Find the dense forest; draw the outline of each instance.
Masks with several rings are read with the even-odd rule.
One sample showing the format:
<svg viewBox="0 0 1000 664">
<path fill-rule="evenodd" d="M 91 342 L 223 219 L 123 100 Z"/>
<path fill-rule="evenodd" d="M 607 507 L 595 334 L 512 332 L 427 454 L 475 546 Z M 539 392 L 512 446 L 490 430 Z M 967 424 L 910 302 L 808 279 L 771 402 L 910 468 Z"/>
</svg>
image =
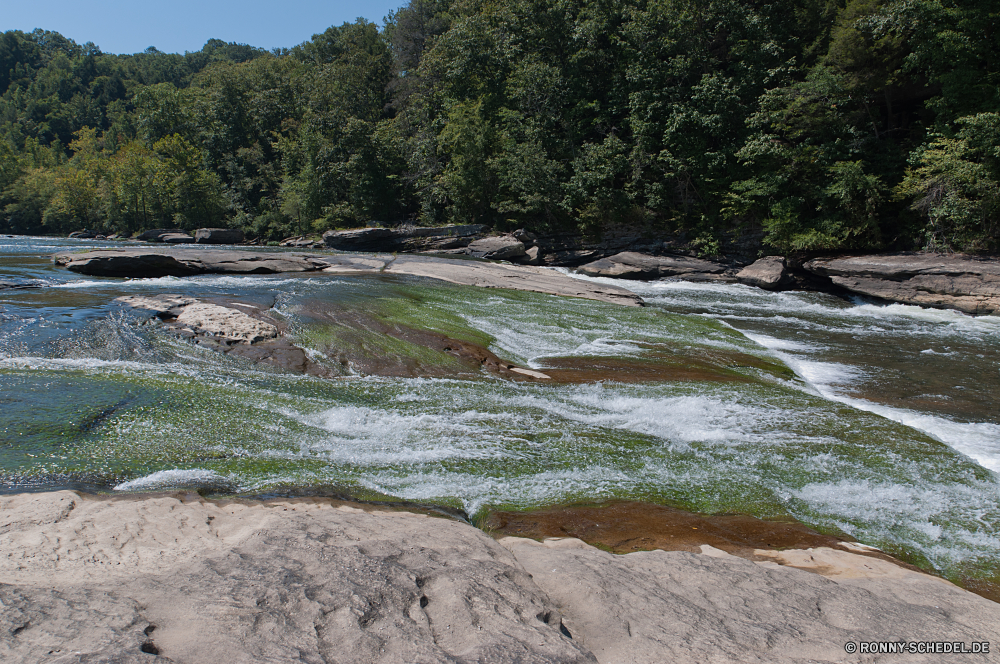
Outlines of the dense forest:
<svg viewBox="0 0 1000 664">
<path fill-rule="evenodd" d="M 378 25 L 363 20 L 327 29 L 301 45 L 272 51 L 212 40 L 199 52 L 112 55 L 44 30 L 0 33 L 0 233 L 63 234 L 80 228 L 127 233 L 157 227 L 230 226 L 264 241 L 373 223 L 485 223 L 499 230 L 524 227 L 539 233 L 581 233 L 588 238 L 632 228 L 643 233 L 680 234 L 706 255 L 735 235 L 758 237 L 764 252 L 913 249 L 996 252 L 1000 240 L 1000 7 L 995 0 L 413 0 Z"/>
</svg>

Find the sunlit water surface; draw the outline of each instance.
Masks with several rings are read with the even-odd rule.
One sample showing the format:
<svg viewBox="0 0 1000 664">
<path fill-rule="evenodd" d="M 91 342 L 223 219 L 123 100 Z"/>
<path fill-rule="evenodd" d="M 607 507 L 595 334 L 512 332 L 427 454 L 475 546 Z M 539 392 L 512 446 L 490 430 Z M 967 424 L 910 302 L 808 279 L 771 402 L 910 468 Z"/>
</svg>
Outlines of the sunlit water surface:
<svg viewBox="0 0 1000 664">
<path fill-rule="evenodd" d="M 63 248 L 104 244 L 41 238 L 0 238 L 0 279 L 47 282 L 42 290 L 0 290 L 0 486 L 5 492 L 69 487 L 122 492 L 198 486 L 219 493 L 267 494 L 294 491 L 335 491 L 363 498 L 395 498 L 460 507 L 473 516 L 489 508 L 521 509 L 567 502 L 627 498 L 671 504 L 702 512 L 742 512 L 764 517 L 793 516 L 821 530 L 847 535 L 951 576 L 994 576 L 1000 559 L 1000 420 L 995 395 L 1000 393 L 1000 319 L 904 306 L 849 302 L 818 293 L 771 293 L 739 285 L 615 282 L 640 294 L 651 306 L 635 309 L 581 300 L 371 276 L 217 276 L 130 280 L 84 277 L 53 268 L 48 255 Z M 559 360 L 625 358 L 644 362 L 655 353 L 708 362 L 735 352 L 761 359 L 759 366 L 720 367 L 739 379 L 561 384 L 513 383 L 484 375 L 474 380 L 350 376 L 335 381 L 277 373 L 166 336 L 114 301 L 119 295 L 159 293 L 234 298 L 261 304 L 289 322 L 299 343 L 308 346 L 337 336 L 301 315 L 302 302 L 319 300 L 482 343 L 504 359 L 544 371 Z"/>
</svg>

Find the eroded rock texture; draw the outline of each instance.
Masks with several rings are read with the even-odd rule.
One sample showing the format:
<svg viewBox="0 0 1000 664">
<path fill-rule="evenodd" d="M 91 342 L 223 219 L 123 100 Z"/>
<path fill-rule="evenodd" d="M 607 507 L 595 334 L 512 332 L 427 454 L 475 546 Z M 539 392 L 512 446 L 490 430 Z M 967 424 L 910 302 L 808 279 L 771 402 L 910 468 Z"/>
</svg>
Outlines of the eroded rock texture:
<svg viewBox="0 0 1000 664">
<path fill-rule="evenodd" d="M 797 551 L 762 551 L 768 561 L 752 562 L 703 545 L 702 552 L 658 551 L 613 555 L 572 539 L 538 541 L 516 538 L 493 539 L 466 523 L 405 512 L 370 511 L 324 499 L 259 502 L 209 502 L 194 494 L 101 499 L 66 491 L 0 497 L 0 660 L 7 662 L 254 662 L 519 662 L 750 663 L 863 662 L 936 662 L 992 661 L 988 655 L 847 654 L 844 643 L 867 641 L 1000 641 L 1000 606 L 943 581 L 881 560 L 826 548 Z"/>
<path fill-rule="evenodd" d="M 813 273 L 829 277 L 835 285 L 856 293 L 889 301 L 929 307 L 955 309 L 972 314 L 994 314 L 1000 311 L 1000 262 L 994 258 L 977 257 L 958 254 L 935 254 L 904 253 L 900 254 L 821 258 L 804 263 L 803 268 Z"/>
<path fill-rule="evenodd" d="M 965 642 L 995 640 L 1000 632 L 1000 606 L 934 577 L 903 569 L 891 563 L 829 550 L 801 552 L 805 568 L 814 557 L 821 557 L 827 566 L 812 565 L 813 573 L 770 562 L 754 563 L 705 546 L 703 554 L 675 551 L 653 551 L 614 555 L 572 539 L 539 542 L 516 538 L 500 540 L 559 608 L 567 630 L 601 662 L 660 663 L 696 663 L 710 662 L 775 664 L 817 662 L 898 662 L 958 662 L 973 655 L 849 654 L 844 649 L 847 642 L 948 640 Z"/>
<path fill-rule="evenodd" d="M 318 502 L 256 504 L 187 502 L 169 496 L 134 500 L 89 500 L 68 492 L 0 498 L 4 519 L 0 575 L 8 585 L 0 586 L 0 661 L 11 662 L 55 661 L 54 654 L 80 653 L 72 661 L 154 661 L 142 648 L 175 662 L 249 663 L 254 662 L 595 662 L 594 658 L 560 630 L 559 611 L 502 546 L 472 527 L 458 522 L 406 513 L 374 513 Z"/>
</svg>

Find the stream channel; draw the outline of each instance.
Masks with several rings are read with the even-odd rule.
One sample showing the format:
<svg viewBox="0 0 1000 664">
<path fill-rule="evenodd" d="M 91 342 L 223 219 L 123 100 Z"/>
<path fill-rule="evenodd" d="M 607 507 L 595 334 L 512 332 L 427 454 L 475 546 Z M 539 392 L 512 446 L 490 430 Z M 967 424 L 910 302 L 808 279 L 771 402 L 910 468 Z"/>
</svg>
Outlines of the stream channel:
<svg viewBox="0 0 1000 664">
<path fill-rule="evenodd" d="M 793 517 L 818 530 L 858 540 L 950 578 L 997 581 L 1000 561 L 1000 319 L 899 305 L 880 305 L 809 292 L 772 293 L 742 285 L 606 280 L 641 294 L 649 306 L 638 308 L 540 294 L 457 286 L 416 278 L 323 275 L 213 276 L 129 280 L 80 276 L 52 266 L 50 254 L 69 248 L 99 248 L 112 242 L 0 237 L 0 280 L 44 281 L 44 288 L 0 290 L 0 492 L 70 489 L 114 493 L 193 488 L 215 495 L 279 495 L 299 492 L 334 493 L 364 500 L 403 500 L 462 509 L 473 519 L 491 509 L 523 510 L 552 505 L 620 499 L 666 504 L 702 513 L 742 513 L 764 518 Z M 172 337 L 114 298 L 169 293 L 252 303 L 286 322 L 296 343 L 340 377 L 330 379 L 279 372 Z M 556 380 L 516 382 L 457 366 L 453 357 L 383 333 L 387 325 L 436 332 L 485 347 L 506 361 L 552 374 Z M 365 375 L 375 365 L 394 375 Z"/>
</svg>

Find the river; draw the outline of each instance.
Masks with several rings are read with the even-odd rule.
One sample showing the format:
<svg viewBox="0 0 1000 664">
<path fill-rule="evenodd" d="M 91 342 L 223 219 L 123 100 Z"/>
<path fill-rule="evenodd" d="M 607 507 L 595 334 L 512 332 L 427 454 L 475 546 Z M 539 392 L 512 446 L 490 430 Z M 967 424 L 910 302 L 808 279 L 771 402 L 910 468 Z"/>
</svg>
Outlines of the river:
<svg viewBox="0 0 1000 664">
<path fill-rule="evenodd" d="M 0 238 L 0 279 L 40 280 L 45 288 L 0 291 L 0 490 L 7 492 L 67 488 L 110 493 L 196 487 L 215 494 L 269 495 L 296 492 L 330 492 L 362 499 L 401 499 L 462 509 L 473 518 L 491 509 L 517 509 L 624 498 L 672 505 L 704 513 L 744 513 L 766 518 L 793 517 L 824 532 L 845 535 L 952 578 L 996 579 L 1000 563 L 1000 318 L 846 300 L 815 292 L 771 293 L 742 285 L 612 281 L 641 295 L 650 306 L 640 309 L 571 298 L 449 285 L 421 279 L 378 276 L 214 276 L 129 280 L 78 276 L 52 266 L 50 254 L 70 247 L 95 248 L 109 243 L 41 238 Z M 240 300 L 266 307 L 287 322 L 297 343 L 343 375 L 335 380 L 280 373 L 173 338 L 114 301 L 117 296 L 167 293 Z M 563 371 L 565 381 L 514 382 L 487 375 L 463 375 L 442 356 L 364 327 L 315 317 L 308 303 L 479 343 L 506 360 L 542 371 Z M 361 375 L 357 358 L 396 357 L 426 377 Z M 347 348 L 349 361 L 330 357 L 334 348 Z"/>
</svg>

